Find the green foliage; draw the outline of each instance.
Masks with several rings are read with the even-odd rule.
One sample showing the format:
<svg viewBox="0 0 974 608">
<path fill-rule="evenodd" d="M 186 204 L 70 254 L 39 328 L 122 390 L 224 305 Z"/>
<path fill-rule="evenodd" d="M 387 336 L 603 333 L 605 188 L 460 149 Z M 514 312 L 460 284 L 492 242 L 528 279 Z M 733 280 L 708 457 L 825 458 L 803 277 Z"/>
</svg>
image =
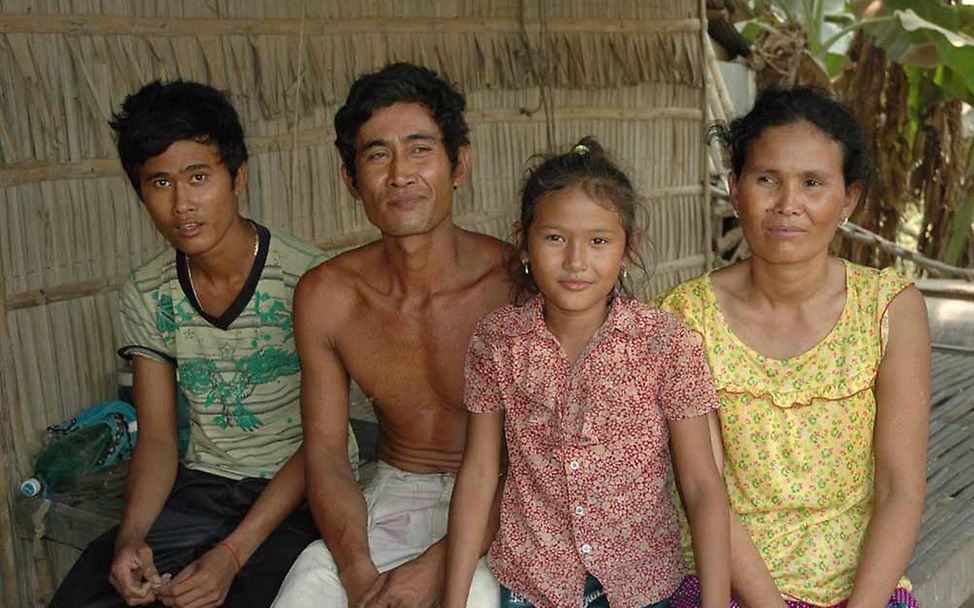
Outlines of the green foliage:
<svg viewBox="0 0 974 608">
<path fill-rule="evenodd" d="M 885 0 L 884 4 L 889 14 L 886 18 L 869 21 L 862 27 L 876 45 L 885 50 L 892 61 L 916 69 L 916 84 L 925 89 L 917 101 L 932 103 L 957 99 L 974 104 L 974 6 L 949 6 L 930 0 Z M 932 87 L 920 83 L 925 79 Z"/>
</svg>

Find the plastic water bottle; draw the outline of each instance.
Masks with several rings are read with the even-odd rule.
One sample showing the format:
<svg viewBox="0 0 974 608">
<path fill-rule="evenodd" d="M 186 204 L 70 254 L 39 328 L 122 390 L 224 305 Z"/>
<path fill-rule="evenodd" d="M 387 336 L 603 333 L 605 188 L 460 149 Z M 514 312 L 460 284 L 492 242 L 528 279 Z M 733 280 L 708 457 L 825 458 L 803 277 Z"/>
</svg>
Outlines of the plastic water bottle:
<svg viewBox="0 0 974 608">
<path fill-rule="evenodd" d="M 113 430 L 109 424 L 94 424 L 70 432 L 49 444 L 39 455 L 35 464 L 35 475 L 21 483 L 21 493 L 26 496 L 38 495 L 44 487 L 51 492 L 57 493 L 71 490 L 85 474 L 92 470 L 94 466 L 105 454 L 112 444 Z"/>
</svg>

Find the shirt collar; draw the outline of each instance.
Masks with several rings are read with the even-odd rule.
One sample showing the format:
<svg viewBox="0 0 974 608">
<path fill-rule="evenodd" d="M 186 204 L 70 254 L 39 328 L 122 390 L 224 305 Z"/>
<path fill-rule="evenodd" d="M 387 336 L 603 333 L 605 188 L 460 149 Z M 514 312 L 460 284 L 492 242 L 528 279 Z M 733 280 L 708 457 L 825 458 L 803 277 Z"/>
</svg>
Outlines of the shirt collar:
<svg viewBox="0 0 974 608">
<path fill-rule="evenodd" d="M 619 331 L 635 337 L 644 335 L 646 331 L 645 324 L 636 312 L 639 302 L 614 291 L 611 297 L 609 312 L 606 320 L 596 334 L 614 331 Z M 543 309 L 544 297 L 539 293 L 527 301 L 522 307 L 522 313 L 516 321 L 505 327 L 504 332 L 507 336 L 515 336 L 527 334 L 533 332 L 539 335 L 547 331 L 544 321 Z"/>
</svg>

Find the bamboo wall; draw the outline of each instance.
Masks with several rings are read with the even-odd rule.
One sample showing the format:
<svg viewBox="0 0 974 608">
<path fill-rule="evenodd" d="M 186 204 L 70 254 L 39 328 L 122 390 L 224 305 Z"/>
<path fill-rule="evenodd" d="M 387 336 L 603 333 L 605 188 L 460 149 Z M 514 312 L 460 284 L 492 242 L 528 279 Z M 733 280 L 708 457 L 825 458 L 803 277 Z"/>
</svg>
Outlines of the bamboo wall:
<svg viewBox="0 0 974 608">
<path fill-rule="evenodd" d="M 460 190 L 455 212 L 459 224 L 506 238 L 514 214 L 517 188 L 526 159 L 552 141 L 562 148 L 592 133 L 630 169 L 647 200 L 648 258 L 657 268 L 645 287 L 650 293 L 702 272 L 710 260 L 703 141 L 707 71 L 703 66 L 703 0 L 461 0 L 267 1 L 199 0 L 0 0 L 0 293 L 0 527 L 0 591 L 10 607 L 38 605 L 30 546 L 13 533 L 9 519 L 18 481 L 29 473 L 46 425 L 113 394 L 119 339 L 117 289 L 128 271 L 163 246 L 119 168 L 107 119 L 125 96 L 152 79 L 196 79 L 228 91 L 241 116 L 251 151 L 250 185 L 241 205 L 243 212 L 258 221 L 336 251 L 372 240 L 376 234 L 340 182 L 331 120 L 353 78 L 395 59 L 428 64 L 467 92 L 474 163 L 471 183 Z"/>
</svg>

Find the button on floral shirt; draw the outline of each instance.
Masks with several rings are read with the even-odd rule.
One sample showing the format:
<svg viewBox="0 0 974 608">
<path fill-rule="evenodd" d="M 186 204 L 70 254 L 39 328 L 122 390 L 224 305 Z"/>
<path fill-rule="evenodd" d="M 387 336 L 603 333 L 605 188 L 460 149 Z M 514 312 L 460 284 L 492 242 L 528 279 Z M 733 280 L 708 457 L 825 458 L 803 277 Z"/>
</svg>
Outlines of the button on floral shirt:
<svg viewBox="0 0 974 608">
<path fill-rule="evenodd" d="M 676 317 L 619 295 L 613 299 L 607 319 L 572 365 L 544 323 L 542 296 L 537 296 L 521 307 L 506 306 L 483 319 L 475 332 L 466 359 L 465 407 L 475 413 L 503 412 L 510 463 L 501 509 L 501 526 L 489 552 L 490 566 L 499 581 L 541 608 L 580 605 L 586 571 L 601 581 L 612 607 L 640 607 L 668 597 L 680 583 L 686 568 L 679 550 L 679 522 L 666 487 L 671 472 L 667 421 L 703 415 L 719 406 L 700 338 Z"/>
</svg>

